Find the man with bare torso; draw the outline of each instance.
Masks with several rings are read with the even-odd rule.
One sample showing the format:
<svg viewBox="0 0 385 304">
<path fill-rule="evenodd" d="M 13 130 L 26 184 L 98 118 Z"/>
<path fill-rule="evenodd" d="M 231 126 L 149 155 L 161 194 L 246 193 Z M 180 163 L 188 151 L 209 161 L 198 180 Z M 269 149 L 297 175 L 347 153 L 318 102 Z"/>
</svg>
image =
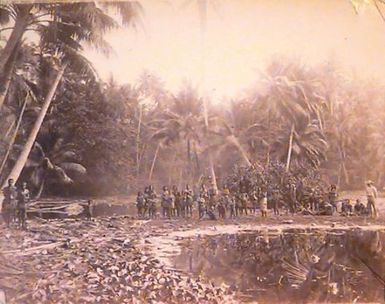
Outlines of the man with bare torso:
<svg viewBox="0 0 385 304">
<path fill-rule="evenodd" d="M 14 219 L 16 210 L 17 198 L 18 194 L 17 189 L 14 184 L 14 180 L 9 178 L 8 182 L 8 186 L 7 186 L 3 189 L 3 193 L 4 197 L 2 207 L 2 215 L 5 222 L 8 228 L 9 228 L 12 220 Z"/>
<path fill-rule="evenodd" d="M 367 207 L 370 216 L 376 219 L 377 215 L 376 200 L 378 196 L 378 194 L 377 190 L 372 181 L 367 181 L 366 186 L 366 193 L 368 202 Z"/>
</svg>

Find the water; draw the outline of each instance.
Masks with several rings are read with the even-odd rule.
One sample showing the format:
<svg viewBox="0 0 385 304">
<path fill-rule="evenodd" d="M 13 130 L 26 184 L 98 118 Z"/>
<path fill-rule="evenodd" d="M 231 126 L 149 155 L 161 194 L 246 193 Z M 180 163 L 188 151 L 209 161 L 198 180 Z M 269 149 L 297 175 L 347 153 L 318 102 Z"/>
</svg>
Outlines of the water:
<svg viewBox="0 0 385 304">
<path fill-rule="evenodd" d="M 282 233 L 264 232 L 249 232 L 234 234 L 226 234 L 185 239 L 181 242 L 182 252 L 177 256 L 172 258 L 175 267 L 193 276 L 202 276 L 219 285 L 223 283 L 229 286 L 235 291 L 240 301 L 266 303 L 311 303 L 330 302 L 334 303 L 359 302 L 384 302 L 384 284 L 382 280 L 385 275 L 385 250 L 383 246 L 385 239 L 385 231 L 341 230 L 326 231 L 299 229 L 289 229 Z"/>
</svg>

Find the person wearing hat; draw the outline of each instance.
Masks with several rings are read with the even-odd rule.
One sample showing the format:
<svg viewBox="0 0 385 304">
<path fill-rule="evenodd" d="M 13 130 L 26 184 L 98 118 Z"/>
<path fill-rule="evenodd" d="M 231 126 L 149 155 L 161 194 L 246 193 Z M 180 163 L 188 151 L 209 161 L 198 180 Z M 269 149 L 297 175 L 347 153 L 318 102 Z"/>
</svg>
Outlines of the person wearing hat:
<svg viewBox="0 0 385 304">
<path fill-rule="evenodd" d="M 370 216 L 375 218 L 377 217 L 376 200 L 378 193 L 376 188 L 373 184 L 373 182 L 369 180 L 369 181 L 366 182 L 366 188 L 367 202 L 368 200 L 367 207 Z"/>
</svg>

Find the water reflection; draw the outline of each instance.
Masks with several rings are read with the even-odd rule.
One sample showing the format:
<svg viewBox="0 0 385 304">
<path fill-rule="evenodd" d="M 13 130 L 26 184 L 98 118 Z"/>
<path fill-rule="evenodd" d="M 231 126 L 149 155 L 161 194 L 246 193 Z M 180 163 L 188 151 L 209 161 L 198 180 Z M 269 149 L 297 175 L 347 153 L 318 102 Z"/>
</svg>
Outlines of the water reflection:
<svg viewBox="0 0 385 304">
<path fill-rule="evenodd" d="M 358 230 L 325 231 L 292 229 L 279 234 L 270 232 L 258 233 L 252 232 L 230 235 L 207 236 L 184 240 L 182 253 L 174 259 L 176 267 L 197 276 L 202 275 L 219 284 L 224 283 L 236 291 L 242 301 L 257 301 L 261 303 L 356 302 L 384 302 L 384 297 L 385 253 L 383 246 L 385 235 L 384 231 L 366 231 Z"/>
</svg>

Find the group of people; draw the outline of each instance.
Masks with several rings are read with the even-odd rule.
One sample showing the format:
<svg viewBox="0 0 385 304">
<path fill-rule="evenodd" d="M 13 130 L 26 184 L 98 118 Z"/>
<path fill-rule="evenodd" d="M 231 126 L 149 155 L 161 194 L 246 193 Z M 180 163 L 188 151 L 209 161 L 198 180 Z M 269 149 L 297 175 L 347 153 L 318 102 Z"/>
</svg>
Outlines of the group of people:
<svg viewBox="0 0 385 304">
<path fill-rule="evenodd" d="M 194 199 L 193 192 L 188 184 L 181 192 L 176 186 L 172 187 L 171 191 L 165 186 L 163 187 L 162 192 L 160 196 L 156 193 L 153 186 L 149 184 L 149 186 L 145 188 L 144 192 L 138 192 L 136 200 L 136 204 L 138 212 L 138 217 L 145 217 L 147 214 L 149 218 L 156 218 L 158 210 L 158 205 L 159 199 L 161 203 L 162 215 L 169 218 L 174 216 L 183 217 L 191 217 L 193 204 Z"/>
<path fill-rule="evenodd" d="M 225 218 L 234 218 L 242 215 L 255 214 L 259 211 L 262 217 L 267 217 L 269 208 L 273 210 L 274 215 L 281 215 L 283 208 L 287 214 L 322 215 L 333 215 L 338 213 L 345 216 L 358 215 L 367 215 L 373 217 L 377 216 L 376 200 L 378 195 L 377 190 L 370 180 L 366 184 L 367 206 L 358 198 L 354 205 L 351 199 L 338 200 L 337 185 L 331 185 L 328 192 L 322 192 L 315 189 L 309 189 L 298 194 L 298 190 L 294 184 L 289 184 L 285 193 L 273 189 L 267 192 L 263 187 L 248 188 L 244 186 L 241 181 L 235 191 L 226 186 L 219 192 L 212 184 L 208 188 L 204 183 L 198 191 L 193 191 L 189 184 L 184 189 L 180 190 L 175 185 L 170 189 L 164 186 L 160 195 L 156 193 L 152 185 L 146 187 L 144 193 L 138 192 L 136 203 L 139 217 L 157 218 L 157 214 L 161 214 L 163 218 L 180 217 L 192 217 L 193 209 L 197 210 L 198 219 L 206 217 L 210 219 Z M 157 211 L 160 206 L 160 212 Z"/>
<path fill-rule="evenodd" d="M 377 211 L 376 202 L 378 196 L 378 192 L 373 182 L 369 180 L 366 183 L 366 190 L 367 204 L 365 205 L 361 199 L 356 199 L 354 204 L 352 199 L 345 199 L 339 200 L 336 185 L 331 185 L 329 191 L 326 195 L 321 195 L 317 194 L 312 196 L 310 195 L 305 195 L 305 202 L 303 205 L 303 212 L 306 213 L 312 212 L 317 215 L 331 215 L 338 213 L 343 216 L 361 215 L 365 215 L 376 218 L 379 211 Z"/>
<path fill-rule="evenodd" d="M 3 188 L 3 192 L 4 198 L 2 204 L 2 215 L 5 222 L 8 228 L 15 222 L 18 226 L 18 227 L 22 229 L 26 229 L 26 207 L 30 200 L 30 191 L 28 190 L 27 183 L 24 181 L 19 189 L 15 186 L 15 183 L 13 179 L 9 179 L 7 186 Z"/>
<path fill-rule="evenodd" d="M 158 213 L 158 207 L 162 208 L 159 213 L 163 218 L 180 217 L 192 217 L 195 204 L 197 208 L 198 216 L 200 219 L 206 216 L 211 219 L 216 219 L 218 217 L 224 219 L 227 214 L 231 218 L 250 213 L 256 213 L 259 208 L 262 216 L 267 218 L 267 192 L 260 196 L 257 192 L 253 192 L 250 196 L 247 192 L 231 193 L 229 189 L 225 187 L 222 191 L 218 191 L 212 184 L 208 188 L 204 183 L 199 190 L 194 192 L 188 183 L 182 191 L 175 185 L 170 189 L 166 186 L 163 187 L 160 196 L 156 193 L 152 185 L 145 188 L 144 192 L 138 192 L 136 200 L 136 205 L 139 218 L 140 217 L 156 218 Z M 252 205 L 248 205 L 251 199 Z"/>
<path fill-rule="evenodd" d="M 256 214 L 258 209 L 262 217 L 267 217 L 269 206 L 273 211 L 274 215 L 280 215 L 283 208 L 292 214 L 298 213 L 316 215 L 332 215 L 338 212 L 342 215 L 348 216 L 353 215 L 366 215 L 377 218 L 376 200 L 378 196 L 378 191 L 371 180 L 366 183 L 367 206 L 358 198 L 354 205 L 350 199 L 338 200 L 337 186 L 331 185 L 327 195 L 315 189 L 299 192 L 294 183 L 289 184 L 286 191 L 272 190 L 268 191 L 263 187 L 246 187 L 243 179 L 235 189 L 225 186 L 219 192 L 211 182 L 208 188 L 204 183 L 196 192 L 187 184 L 182 190 L 174 185 L 170 190 L 167 186 L 163 187 L 159 196 L 152 185 L 147 186 L 143 192 L 138 192 L 136 202 L 138 216 L 142 218 L 147 216 L 152 219 L 161 214 L 163 218 L 180 217 L 192 217 L 195 208 L 199 219 L 206 217 L 210 219 L 225 218 L 234 218 L 241 215 Z M 3 190 L 4 199 L 2 205 L 2 214 L 4 221 L 8 227 L 15 223 L 19 228 L 26 229 L 26 208 L 30 200 L 30 192 L 25 181 L 20 188 L 16 187 L 13 179 L 9 179 L 8 184 Z M 90 214 L 91 202 L 89 201 L 86 207 L 86 217 L 91 218 Z"/>
</svg>

